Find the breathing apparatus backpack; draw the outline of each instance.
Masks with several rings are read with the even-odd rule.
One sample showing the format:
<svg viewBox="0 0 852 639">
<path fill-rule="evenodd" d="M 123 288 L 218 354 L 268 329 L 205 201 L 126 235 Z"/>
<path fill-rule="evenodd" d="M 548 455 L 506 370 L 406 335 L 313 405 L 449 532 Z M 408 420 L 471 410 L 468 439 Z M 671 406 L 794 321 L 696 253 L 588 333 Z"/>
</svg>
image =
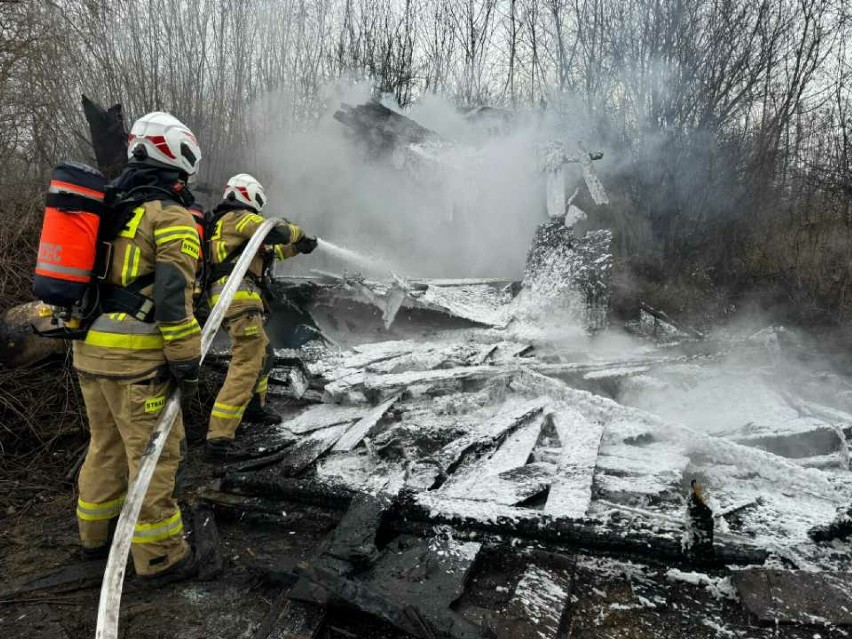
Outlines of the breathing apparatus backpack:
<svg viewBox="0 0 852 639">
<path fill-rule="evenodd" d="M 38 332 L 41 336 L 65 339 L 83 339 L 93 321 L 103 312 L 125 312 L 142 321 L 150 321 L 153 316 L 153 301 L 141 295 L 141 288 L 153 282 L 153 276 L 138 279 L 126 288 L 110 286 L 106 282 L 112 255 L 112 243 L 133 216 L 133 209 L 150 197 L 151 191 L 162 191 L 164 196 L 171 196 L 167 191 L 154 187 L 118 192 L 99 171 L 87 165 L 73 162 L 62 162 L 54 169 L 47 196 L 33 287 L 34 295 L 51 307 L 53 329 Z"/>
<path fill-rule="evenodd" d="M 87 165 L 73 162 L 62 162 L 54 168 L 47 196 L 33 284 L 33 291 L 36 297 L 52 307 L 54 329 L 39 332 L 42 336 L 69 339 L 84 338 L 88 326 L 98 313 L 98 280 L 104 278 L 109 261 L 109 244 L 102 241 L 101 226 L 112 210 L 105 202 L 107 183 L 106 177 L 99 171 Z"/>
</svg>

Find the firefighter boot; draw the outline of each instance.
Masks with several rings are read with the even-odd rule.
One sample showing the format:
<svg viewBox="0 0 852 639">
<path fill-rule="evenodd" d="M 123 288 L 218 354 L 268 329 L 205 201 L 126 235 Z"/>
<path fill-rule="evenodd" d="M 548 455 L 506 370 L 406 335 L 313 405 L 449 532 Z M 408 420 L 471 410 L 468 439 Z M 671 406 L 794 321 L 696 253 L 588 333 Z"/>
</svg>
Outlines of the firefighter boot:
<svg viewBox="0 0 852 639">
<path fill-rule="evenodd" d="M 102 545 L 92 547 L 86 546 L 81 546 L 80 551 L 80 557 L 82 561 L 91 561 L 107 559 L 109 555 L 115 531 L 117 524 L 118 518 L 117 516 L 109 520 L 108 528 L 107 541 Z"/>
<path fill-rule="evenodd" d="M 195 548 L 191 546 L 187 552 L 186 556 L 170 567 L 160 572 L 150 575 L 139 575 L 140 583 L 152 587 L 160 587 L 164 585 L 197 577 L 202 560 Z"/>
<path fill-rule="evenodd" d="M 243 421 L 255 424 L 270 425 L 275 425 L 281 423 L 282 416 L 266 404 L 261 404 L 260 395 L 255 393 L 248 405 L 243 416 Z"/>
<path fill-rule="evenodd" d="M 208 459 L 216 461 L 233 461 L 240 457 L 239 452 L 239 448 L 233 439 L 221 438 L 207 440 L 205 448 L 205 453 Z"/>
</svg>

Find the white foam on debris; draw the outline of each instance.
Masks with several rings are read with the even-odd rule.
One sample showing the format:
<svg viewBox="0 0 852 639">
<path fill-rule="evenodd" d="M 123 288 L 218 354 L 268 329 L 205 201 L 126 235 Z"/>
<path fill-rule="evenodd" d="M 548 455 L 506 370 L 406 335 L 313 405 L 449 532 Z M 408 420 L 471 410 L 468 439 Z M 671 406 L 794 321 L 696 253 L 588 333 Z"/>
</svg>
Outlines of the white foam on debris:
<svg viewBox="0 0 852 639">
<path fill-rule="evenodd" d="M 359 407 L 349 407 L 332 404 L 321 404 L 310 407 L 295 417 L 285 422 L 284 425 L 291 433 L 302 434 L 337 424 L 352 422 L 361 418 L 367 413 L 366 409 Z"/>
<path fill-rule="evenodd" d="M 580 518 L 586 515 L 592 499 L 592 485 L 604 428 L 603 422 L 589 421 L 569 405 L 563 402 L 554 406 L 553 412 L 550 416 L 560 441 L 561 447 L 556 477 L 552 485 L 544 508 L 545 512 L 554 516 Z"/>
<path fill-rule="evenodd" d="M 826 429 L 831 435 L 852 423 L 852 408 L 820 387 L 841 384 L 834 378 L 798 373 L 798 386 L 779 383 L 784 364 L 759 340 L 735 342 L 738 360 L 710 347 L 697 356 L 619 334 L 587 335 L 580 322 L 539 309 L 533 314 L 516 313 L 508 329 L 484 328 L 439 332 L 427 338 L 368 343 L 344 350 L 330 350 L 304 364 L 312 389 L 325 388 L 327 398 L 342 403 L 310 407 L 284 425 L 297 435 L 359 420 L 376 404 L 402 392 L 389 418 L 370 436 L 370 447 L 327 453 L 316 463 L 316 473 L 363 490 L 391 492 L 402 486 L 420 492 L 417 499 L 435 512 L 492 521 L 499 517 L 539 516 L 612 518 L 619 507 L 631 517 L 660 518 L 669 527 L 682 521 L 689 480 L 697 477 L 714 504 L 723 509 L 734 504 L 750 504 L 725 522 L 731 534 L 786 555 L 809 567 L 832 568 L 841 555 L 813 545 L 807 534 L 811 527 L 831 521 L 838 508 L 852 504 L 852 475 L 840 469 L 841 452 L 822 449 L 800 458 L 788 458 L 754 447 L 764 437 L 784 437 L 792 441 Z M 433 287 L 444 303 L 466 304 L 467 286 Z M 526 495 L 549 488 L 544 506 L 518 507 Z M 512 423 L 531 410 L 539 410 L 545 422 Z M 427 289 L 419 289 L 424 304 L 438 301 Z M 444 482 L 441 473 L 455 463 L 456 469 Z M 516 312 L 523 299 L 510 303 Z M 590 391 L 571 387 L 577 381 Z"/>
<path fill-rule="evenodd" d="M 691 585 L 705 587 L 715 598 L 738 600 L 738 594 L 729 577 L 712 577 L 706 574 L 697 572 L 687 572 L 676 569 L 669 569 L 665 575 L 667 580 L 678 583 L 686 583 Z"/>
</svg>

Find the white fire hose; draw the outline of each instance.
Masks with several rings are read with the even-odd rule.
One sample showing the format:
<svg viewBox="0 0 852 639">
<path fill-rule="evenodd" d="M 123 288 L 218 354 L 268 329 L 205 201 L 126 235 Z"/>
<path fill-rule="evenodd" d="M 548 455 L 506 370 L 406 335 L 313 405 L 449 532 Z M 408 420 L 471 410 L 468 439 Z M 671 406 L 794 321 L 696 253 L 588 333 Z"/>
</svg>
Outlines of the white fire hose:
<svg viewBox="0 0 852 639">
<path fill-rule="evenodd" d="M 141 457 L 139 469 L 135 480 L 128 490 L 125 502 L 118 520 L 106 567 L 100 595 L 96 632 L 96 639 L 117 639 L 120 604 L 128 555 L 136 523 L 154 471 L 163 448 L 180 408 L 180 390 L 176 387 L 171 393 L 156 427 L 152 433 L 145 451 Z M 246 273 L 252 260 L 269 232 L 283 220 L 275 218 L 265 220 L 258 228 L 246 246 L 208 318 L 203 329 L 201 339 L 201 360 L 202 362 L 220 326 L 236 292 Z"/>
</svg>

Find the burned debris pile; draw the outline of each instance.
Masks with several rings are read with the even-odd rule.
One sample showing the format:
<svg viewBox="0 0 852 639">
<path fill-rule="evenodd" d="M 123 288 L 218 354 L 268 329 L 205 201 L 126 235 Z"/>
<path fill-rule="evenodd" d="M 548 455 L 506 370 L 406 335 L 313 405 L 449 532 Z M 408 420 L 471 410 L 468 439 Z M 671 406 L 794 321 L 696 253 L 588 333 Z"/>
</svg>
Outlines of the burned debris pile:
<svg viewBox="0 0 852 639">
<path fill-rule="evenodd" d="M 816 519 L 828 520 L 852 496 L 852 484 L 832 471 L 818 471 L 747 433 L 714 436 L 633 407 L 638 388 L 672 389 L 673 380 L 722 374 L 712 368 L 730 354 L 718 344 L 682 330 L 680 348 L 645 340 L 613 359 L 588 348 L 571 350 L 522 331 L 530 316 L 519 314 L 526 284 L 516 296 L 506 283 L 385 283 L 324 277 L 311 282 L 279 280 L 278 287 L 297 293 L 301 315 L 321 334 L 329 334 L 298 349 L 278 348 L 269 392 L 279 409 L 290 413 L 283 423 L 247 438 L 246 458 L 233 461 L 201 496 L 220 513 L 286 526 L 293 508 L 322 508 L 343 514 L 326 551 L 316 560 L 293 566 L 279 627 L 339 605 L 355 607 L 418 637 L 524 636 L 522 609 L 548 608 L 536 629 L 555 638 L 573 582 L 556 564 L 533 560 L 527 553 L 538 546 L 569 555 L 577 550 L 708 570 L 771 562 L 811 571 L 838 567 L 835 558 L 807 536 Z M 510 603 L 487 613 L 459 609 L 468 575 L 481 552 L 512 548 L 526 558 Z M 476 321 L 471 304 L 458 313 L 445 302 L 421 306 L 412 291 L 425 291 L 438 300 L 447 290 L 481 291 L 488 321 Z M 808 399 L 812 416 L 789 422 L 778 437 L 807 437 L 844 413 Z M 760 339 L 742 341 L 737 350 L 772 371 L 772 354 Z M 383 342 L 387 296 L 396 287 L 406 292 Z M 599 337 L 598 326 L 580 327 L 587 345 Z M 445 325 L 429 325 L 432 314 L 444 314 Z M 708 493 L 689 486 L 698 477 Z"/>
<path fill-rule="evenodd" d="M 670 567 L 666 578 L 718 583 L 695 569 L 725 576 L 729 567 L 781 566 L 830 576 L 851 564 L 841 551 L 828 550 L 813 525 L 831 522 L 836 510 L 852 502 L 845 428 L 852 422 L 852 407 L 827 397 L 808 371 L 796 371 L 790 390 L 779 390 L 779 380 L 789 377 L 775 341 L 758 335 L 718 340 L 671 321 L 664 312 L 642 305 L 623 334 L 611 327 L 612 232 L 582 229 L 585 216 L 565 194 L 564 165 L 577 161 L 593 202 L 607 200 L 586 150 L 572 155 L 556 144 L 545 153 L 545 170 L 561 177 L 546 180 L 549 220 L 541 224 L 531 244 L 523 280 L 425 280 L 324 273 L 275 280 L 278 311 L 301 329 L 278 332 L 269 394 L 278 409 L 289 414 L 281 424 L 245 437 L 242 457 L 227 464 L 200 497 L 220 514 L 286 528 L 299 508 L 333 512 L 340 520 L 321 554 L 307 561 L 288 560 L 261 567 L 284 583 L 275 613 L 257 636 L 314 636 L 326 611 L 341 606 L 357 609 L 417 637 L 564 637 L 571 595 L 577 588 L 576 552 Z M 447 143 L 405 118 L 375 105 L 342 109 L 337 118 L 379 151 L 422 160 L 426 149 Z M 498 606 L 471 581 L 495 557 L 514 566 Z M 765 619 L 765 577 L 748 578 L 744 576 L 724 586 L 758 619 Z M 797 624 L 805 617 L 791 609 L 779 618 Z M 640 607 L 659 605 L 639 595 Z M 218 366 L 226 367 L 227 353 L 219 354 Z"/>
</svg>

